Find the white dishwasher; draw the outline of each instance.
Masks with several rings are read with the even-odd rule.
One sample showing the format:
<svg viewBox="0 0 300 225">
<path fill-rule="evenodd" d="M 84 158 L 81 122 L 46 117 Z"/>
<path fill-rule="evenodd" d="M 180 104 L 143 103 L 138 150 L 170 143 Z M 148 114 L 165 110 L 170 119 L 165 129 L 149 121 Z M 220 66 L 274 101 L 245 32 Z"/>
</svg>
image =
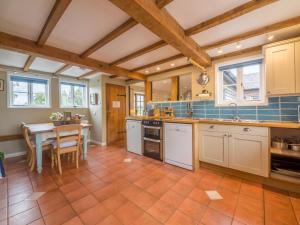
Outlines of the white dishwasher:
<svg viewBox="0 0 300 225">
<path fill-rule="evenodd" d="M 165 158 L 165 162 L 171 164 L 187 169 L 192 170 L 193 168 L 193 140 L 192 136 L 193 133 L 192 124 L 165 123 L 164 132 L 164 142 Z"/>
<path fill-rule="evenodd" d="M 142 155 L 142 134 L 141 136 L 142 130 L 141 125 L 141 121 L 133 120 L 128 120 L 126 121 L 127 145 L 127 151 L 141 155 Z"/>
</svg>

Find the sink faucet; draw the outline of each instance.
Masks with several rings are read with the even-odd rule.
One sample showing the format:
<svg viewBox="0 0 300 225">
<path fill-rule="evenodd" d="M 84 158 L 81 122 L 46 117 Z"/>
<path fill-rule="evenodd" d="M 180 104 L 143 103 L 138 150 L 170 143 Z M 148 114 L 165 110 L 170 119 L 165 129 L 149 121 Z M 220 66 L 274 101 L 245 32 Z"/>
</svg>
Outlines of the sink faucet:
<svg viewBox="0 0 300 225">
<path fill-rule="evenodd" d="M 238 109 L 238 105 L 235 103 L 230 103 L 229 106 L 235 106 L 235 114 L 233 118 L 234 120 L 239 121 L 241 120 Z"/>
</svg>

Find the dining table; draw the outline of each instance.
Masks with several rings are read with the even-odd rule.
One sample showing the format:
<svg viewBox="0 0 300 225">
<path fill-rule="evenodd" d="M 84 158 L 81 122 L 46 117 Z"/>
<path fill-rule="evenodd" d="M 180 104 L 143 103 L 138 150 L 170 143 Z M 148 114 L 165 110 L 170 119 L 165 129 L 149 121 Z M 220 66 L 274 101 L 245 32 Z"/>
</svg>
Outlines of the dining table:
<svg viewBox="0 0 300 225">
<path fill-rule="evenodd" d="M 56 134 L 54 130 L 55 126 L 51 123 L 40 123 L 38 124 L 26 124 L 27 129 L 28 127 L 29 134 L 33 136 L 33 141 L 35 145 L 36 149 L 37 172 L 41 174 L 43 166 L 42 157 L 42 146 L 44 142 L 50 139 L 56 138 Z M 81 127 L 82 127 L 81 131 L 83 139 L 83 151 L 82 158 L 83 160 L 87 160 L 87 149 L 88 135 L 89 131 L 92 126 L 91 124 L 81 123 Z M 69 132 L 64 132 L 59 135 L 64 136 L 72 135 L 76 133 L 76 131 L 67 131 Z"/>
</svg>

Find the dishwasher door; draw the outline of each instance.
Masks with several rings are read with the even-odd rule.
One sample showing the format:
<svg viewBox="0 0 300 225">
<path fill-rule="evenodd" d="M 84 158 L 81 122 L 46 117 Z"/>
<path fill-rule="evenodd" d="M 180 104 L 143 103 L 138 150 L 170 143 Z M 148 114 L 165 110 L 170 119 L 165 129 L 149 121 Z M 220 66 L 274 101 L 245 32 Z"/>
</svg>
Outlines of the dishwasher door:
<svg viewBox="0 0 300 225">
<path fill-rule="evenodd" d="M 127 150 L 130 152 L 137 154 L 142 155 L 142 130 L 141 121 L 131 120 L 127 120 L 126 124 L 127 140 Z"/>
</svg>

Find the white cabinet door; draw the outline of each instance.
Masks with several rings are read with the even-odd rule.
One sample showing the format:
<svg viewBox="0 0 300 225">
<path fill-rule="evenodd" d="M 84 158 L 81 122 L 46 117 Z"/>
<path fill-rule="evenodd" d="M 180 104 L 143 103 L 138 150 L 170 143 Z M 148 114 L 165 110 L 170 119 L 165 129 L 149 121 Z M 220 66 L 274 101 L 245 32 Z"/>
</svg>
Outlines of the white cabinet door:
<svg viewBox="0 0 300 225">
<path fill-rule="evenodd" d="M 250 173 L 258 175 L 268 177 L 268 137 L 256 136 L 245 135 L 239 134 L 232 134 L 229 138 L 229 166 L 230 168 Z"/>
<path fill-rule="evenodd" d="M 199 160 L 205 162 L 226 167 L 228 167 L 228 138 L 226 133 L 222 132 L 208 131 L 204 131 L 200 130 L 199 135 L 199 148 L 200 153 L 199 156 Z"/>
<path fill-rule="evenodd" d="M 164 133 L 165 153 L 165 162 L 182 167 L 188 169 L 193 170 L 193 152 L 192 145 L 193 147 L 192 132 L 192 124 L 181 124 L 169 123 L 165 123 Z"/>
<path fill-rule="evenodd" d="M 136 153 L 137 154 L 142 155 L 142 142 L 141 131 L 142 133 L 141 126 L 141 121 L 129 120 L 128 119 L 126 123 L 127 141 L 127 150 L 130 152 Z"/>
</svg>

